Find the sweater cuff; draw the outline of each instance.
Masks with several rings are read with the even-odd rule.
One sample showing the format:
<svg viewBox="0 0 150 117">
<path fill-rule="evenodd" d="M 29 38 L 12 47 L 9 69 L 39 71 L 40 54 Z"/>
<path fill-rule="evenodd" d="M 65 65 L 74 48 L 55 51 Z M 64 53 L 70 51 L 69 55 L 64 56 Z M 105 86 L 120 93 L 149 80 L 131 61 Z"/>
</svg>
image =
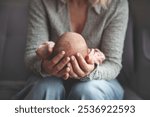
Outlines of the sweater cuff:
<svg viewBox="0 0 150 117">
<path fill-rule="evenodd" d="M 44 78 L 51 76 L 50 75 L 42 72 L 42 67 L 41 69 L 42 61 L 42 60 L 38 61 L 37 61 L 36 65 L 37 71 L 43 79 Z"/>
<path fill-rule="evenodd" d="M 95 64 L 95 68 L 90 74 L 80 80 L 82 81 L 86 81 L 93 80 L 95 76 L 96 72 L 98 68 L 98 64 Z"/>
</svg>

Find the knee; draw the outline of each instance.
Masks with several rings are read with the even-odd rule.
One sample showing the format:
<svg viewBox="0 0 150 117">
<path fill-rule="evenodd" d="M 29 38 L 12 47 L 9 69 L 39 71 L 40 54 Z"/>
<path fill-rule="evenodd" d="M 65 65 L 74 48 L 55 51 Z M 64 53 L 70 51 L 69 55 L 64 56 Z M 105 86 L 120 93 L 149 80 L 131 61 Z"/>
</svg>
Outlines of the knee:
<svg viewBox="0 0 150 117">
<path fill-rule="evenodd" d="M 39 80 L 35 85 L 38 87 L 43 89 L 48 88 L 54 88 L 58 89 L 59 87 L 63 87 L 63 85 L 61 79 L 53 77 L 48 77 L 50 78 L 44 78 Z"/>
<path fill-rule="evenodd" d="M 49 77 L 51 78 L 45 78 L 41 79 L 35 83 L 32 89 L 32 93 L 34 94 L 31 94 L 37 96 L 38 99 L 38 96 L 41 100 L 41 98 L 44 99 L 60 99 L 64 98 L 65 94 L 65 91 L 62 80 L 58 78 L 54 77 Z"/>
<path fill-rule="evenodd" d="M 100 99 L 104 99 L 104 93 L 102 92 L 96 87 L 91 83 L 80 83 L 75 85 L 74 85 L 71 90 L 68 98 L 70 99 L 85 100 L 93 100 Z"/>
<path fill-rule="evenodd" d="M 51 78 L 47 78 L 39 80 L 35 85 L 37 89 L 38 88 L 40 90 L 50 91 L 54 91 L 58 90 L 59 91 L 64 89 L 64 87 L 61 79 L 53 77 L 49 77 Z"/>
<path fill-rule="evenodd" d="M 112 84 L 106 81 L 90 81 L 88 82 L 82 82 L 75 85 L 73 87 L 71 90 L 70 95 L 69 93 L 69 98 L 72 99 L 76 99 L 81 100 L 79 99 L 86 100 L 103 100 L 118 99 L 122 99 L 123 95 L 123 89 L 121 87 L 117 86 L 119 84 Z"/>
</svg>

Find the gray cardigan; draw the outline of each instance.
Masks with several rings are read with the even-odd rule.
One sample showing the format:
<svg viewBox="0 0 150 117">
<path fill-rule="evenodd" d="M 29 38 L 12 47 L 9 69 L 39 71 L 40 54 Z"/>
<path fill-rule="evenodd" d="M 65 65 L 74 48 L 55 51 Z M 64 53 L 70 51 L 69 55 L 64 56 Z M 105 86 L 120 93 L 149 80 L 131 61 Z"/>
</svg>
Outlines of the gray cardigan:
<svg viewBox="0 0 150 117">
<path fill-rule="evenodd" d="M 94 5 L 89 5 L 88 12 L 88 16 L 83 30 L 81 34 L 86 40 L 87 43 L 89 48 L 98 48 L 105 54 L 106 58 L 106 60 L 101 65 L 97 65 L 95 69 L 88 77 L 89 79 L 94 80 L 101 80 L 99 79 L 110 80 L 116 78 L 120 71 L 122 66 L 121 64 L 123 49 L 125 35 L 127 26 L 128 18 L 128 4 L 127 0 L 112 0 L 111 4 L 109 5 L 107 9 L 105 9 L 98 4 Z M 39 45 L 46 41 L 50 40 L 55 42 L 58 38 L 59 36 L 65 32 L 72 31 L 71 27 L 70 26 L 70 19 L 69 19 L 67 3 L 65 0 L 31 0 L 30 4 L 29 15 L 28 31 L 26 51 L 25 56 L 25 61 L 27 66 L 33 71 L 37 73 L 40 73 L 41 69 L 41 60 L 38 59 L 35 53 L 35 51 Z"/>
</svg>

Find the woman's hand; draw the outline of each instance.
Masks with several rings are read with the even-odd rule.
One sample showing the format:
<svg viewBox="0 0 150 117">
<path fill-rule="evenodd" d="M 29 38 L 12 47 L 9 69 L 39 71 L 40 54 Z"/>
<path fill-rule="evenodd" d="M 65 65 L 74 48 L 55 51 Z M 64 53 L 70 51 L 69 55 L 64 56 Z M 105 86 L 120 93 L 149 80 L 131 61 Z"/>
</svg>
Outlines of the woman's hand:
<svg viewBox="0 0 150 117">
<path fill-rule="evenodd" d="M 70 68 L 66 67 L 66 65 L 70 60 L 70 58 L 66 57 L 68 58 L 64 58 L 64 56 L 65 52 L 61 52 L 53 58 L 50 60 L 48 60 L 48 59 L 53 51 L 53 50 L 55 43 L 51 41 L 47 42 L 46 42 L 41 45 L 40 45 L 36 51 L 36 53 L 40 60 L 41 58 L 42 62 L 42 66 L 41 64 L 42 72 L 43 73 L 44 73 L 58 77 L 62 77 L 63 79 L 67 79 L 69 78 L 69 74 Z"/>
<path fill-rule="evenodd" d="M 92 63 L 87 63 L 83 57 L 80 53 L 76 53 L 78 54 L 75 56 L 71 56 L 71 62 L 66 65 L 70 68 L 69 77 L 71 78 L 80 79 L 87 76 L 89 74 L 93 71 L 95 67 L 93 63 L 91 64 Z"/>
<path fill-rule="evenodd" d="M 59 55 L 57 55 L 53 58 L 50 60 L 43 60 L 42 64 L 42 68 L 43 72 L 45 72 L 47 74 L 52 75 L 58 77 L 60 77 L 66 80 L 67 79 L 69 78 L 69 74 L 70 68 L 68 67 L 66 67 L 68 63 L 70 60 L 70 58 L 69 57 L 65 57 L 64 59 L 65 52 L 63 51 L 59 53 L 57 54 Z"/>
<path fill-rule="evenodd" d="M 85 59 L 78 53 L 76 57 L 72 56 L 71 59 L 71 63 L 69 63 L 67 64 L 70 69 L 69 75 L 71 75 L 68 77 L 79 79 L 84 77 L 91 73 L 94 69 L 94 64 L 102 64 L 102 63 L 105 59 L 105 55 L 98 49 L 89 49 L 89 53 Z"/>
</svg>

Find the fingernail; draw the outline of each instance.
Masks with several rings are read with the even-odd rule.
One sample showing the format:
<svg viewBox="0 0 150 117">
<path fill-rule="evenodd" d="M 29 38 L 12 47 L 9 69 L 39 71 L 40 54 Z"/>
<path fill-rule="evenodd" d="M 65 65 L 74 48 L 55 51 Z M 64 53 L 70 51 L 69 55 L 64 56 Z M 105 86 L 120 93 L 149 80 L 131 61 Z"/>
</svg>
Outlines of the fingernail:
<svg viewBox="0 0 150 117">
<path fill-rule="evenodd" d="M 60 52 L 64 55 L 65 53 L 65 51 Z"/>
<path fill-rule="evenodd" d="M 78 58 L 80 55 L 80 53 L 77 53 Z"/>
<path fill-rule="evenodd" d="M 67 66 L 66 71 L 69 72 L 70 70 L 69 66 L 68 68 Z"/>
<path fill-rule="evenodd" d="M 70 61 L 70 58 L 68 57 L 65 59 L 68 61 Z"/>
<path fill-rule="evenodd" d="M 68 72 L 67 74 L 66 72 L 64 80 L 67 80 L 69 76 Z"/>
<path fill-rule="evenodd" d="M 71 56 L 71 60 L 74 61 L 75 59 L 75 57 L 73 56 Z"/>
</svg>

